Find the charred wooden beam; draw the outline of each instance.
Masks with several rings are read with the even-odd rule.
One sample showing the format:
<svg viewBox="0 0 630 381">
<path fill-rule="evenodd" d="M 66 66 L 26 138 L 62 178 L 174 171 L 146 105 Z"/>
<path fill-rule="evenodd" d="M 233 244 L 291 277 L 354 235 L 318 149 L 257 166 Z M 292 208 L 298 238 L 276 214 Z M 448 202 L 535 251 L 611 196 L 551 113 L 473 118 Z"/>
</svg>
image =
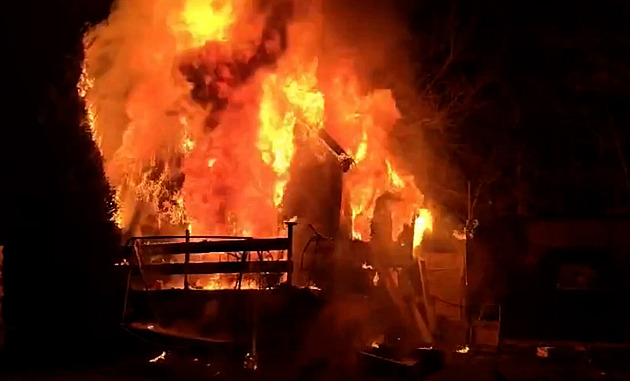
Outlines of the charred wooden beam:
<svg viewBox="0 0 630 381">
<path fill-rule="evenodd" d="M 337 156 L 340 161 L 342 168 L 343 172 L 346 173 L 355 162 L 354 160 L 328 132 L 324 129 L 320 129 L 318 135 L 326 144 Z"/>
<path fill-rule="evenodd" d="M 266 273 L 286 273 L 291 271 L 293 266 L 292 261 L 236 261 L 232 262 L 215 262 L 193 263 L 186 264 L 184 263 L 174 263 L 145 265 L 142 269 L 146 272 L 155 273 L 165 275 L 188 274 L 207 274 Z"/>
</svg>

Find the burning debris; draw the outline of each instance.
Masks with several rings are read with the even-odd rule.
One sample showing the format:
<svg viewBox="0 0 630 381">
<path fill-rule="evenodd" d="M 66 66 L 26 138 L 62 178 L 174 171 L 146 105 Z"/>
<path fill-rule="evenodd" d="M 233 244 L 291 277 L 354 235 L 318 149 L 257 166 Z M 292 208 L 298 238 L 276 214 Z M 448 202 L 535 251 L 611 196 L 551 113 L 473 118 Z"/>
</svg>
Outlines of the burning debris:
<svg viewBox="0 0 630 381">
<path fill-rule="evenodd" d="M 470 352 L 470 347 L 467 345 L 463 345 L 465 346 L 460 346 L 454 351 L 457 353 L 462 354 L 466 354 Z"/>
<path fill-rule="evenodd" d="M 164 361 L 166 358 L 167 352 L 165 351 L 163 351 L 160 355 L 156 356 L 156 357 L 149 360 L 150 363 L 156 363 L 162 361 Z"/>
</svg>

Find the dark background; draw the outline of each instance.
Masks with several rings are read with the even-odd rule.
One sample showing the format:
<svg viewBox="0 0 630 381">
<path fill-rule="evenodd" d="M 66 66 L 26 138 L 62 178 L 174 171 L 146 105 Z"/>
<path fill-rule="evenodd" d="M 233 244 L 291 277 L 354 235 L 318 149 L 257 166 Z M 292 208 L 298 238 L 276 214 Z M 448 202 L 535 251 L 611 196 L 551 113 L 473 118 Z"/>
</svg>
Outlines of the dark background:
<svg viewBox="0 0 630 381">
<path fill-rule="evenodd" d="M 405 151 L 423 150 L 427 155 L 418 176 L 426 195 L 463 222 L 466 217 L 466 184 L 470 182 L 475 206 L 473 215 L 483 223 L 507 216 L 561 217 L 595 217 L 626 216 L 630 211 L 630 179 L 627 168 L 630 90 L 628 4 L 621 1 L 580 2 L 555 0 L 539 5 L 524 1 L 423 1 L 396 4 L 401 23 L 407 24 L 412 34 L 393 49 L 392 63 L 402 54 L 409 55 L 414 77 L 406 82 L 419 101 L 401 100 L 402 123 L 421 132 L 422 140 L 406 140 Z M 81 37 L 85 24 L 105 19 L 110 5 L 108 1 L 57 0 L 38 3 L 17 2 L 3 12 L 5 79 L 0 154 L 0 241 L 5 247 L 3 269 L 5 293 L 3 312 L 8 329 L 7 345 L 48 356 L 69 356 L 66 347 L 87 357 L 110 346 L 121 305 L 111 264 L 116 260 L 119 234 L 110 220 L 113 211 L 112 194 L 103 175 L 101 158 L 83 122 L 83 108 L 75 89 L 82 57 Z M 422 101 L 436 111 L 429 122 L 413 112 Z M 377 82 L 388 70 L 396 71 L 393 65 L 374 73 Z"/>
</svg>

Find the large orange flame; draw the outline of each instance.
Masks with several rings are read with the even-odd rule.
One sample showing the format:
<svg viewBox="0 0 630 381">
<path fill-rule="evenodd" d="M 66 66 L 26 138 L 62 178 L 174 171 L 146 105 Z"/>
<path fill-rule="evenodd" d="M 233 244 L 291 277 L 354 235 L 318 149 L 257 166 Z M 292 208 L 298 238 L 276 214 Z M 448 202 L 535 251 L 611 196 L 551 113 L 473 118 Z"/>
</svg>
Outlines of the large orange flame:
<svg viewBox="0 0 630 381">
<path fill-rule="evenodd" d="M 284 217 L 284 201 L 299 145 L 320 143 L 317 132 L 325 128 L 354 159 L 354 167 L 344 176 L 344 197 L 351 210 L 349 218 L 354 239 L 369 239 L 371 221 L 377 198 L 388 191 L 398 200 L 392 205 L 393 239 L 397 238 L 405 226 L 415 225 L 414 245 L 419 246 L 425 231 L 431 229 L 431 214 L 423 206 L 423 196 L 415 182 L 388 147 L 388 136 L 399 116 L 391 90 L 363 91 L 351 63 L 326 57 L 327 74 L 321 77 L 318 40 L 319 13 L 315 7 L 286 29 L 287 38 L 276 26 L 283 13 L 257 9 L 247 0 L 120 0 L 107 22 L 97 26 L 87 36 L 85 69 L 78 90 L 86 101 L 89 122 L 105 160 L 108 179 L 117 192 L 120 225 L 127 228 L 141 210 L 144 224 L 162 232 L 190 228 L 198 233 L 276 235 Z"/>
</svg>

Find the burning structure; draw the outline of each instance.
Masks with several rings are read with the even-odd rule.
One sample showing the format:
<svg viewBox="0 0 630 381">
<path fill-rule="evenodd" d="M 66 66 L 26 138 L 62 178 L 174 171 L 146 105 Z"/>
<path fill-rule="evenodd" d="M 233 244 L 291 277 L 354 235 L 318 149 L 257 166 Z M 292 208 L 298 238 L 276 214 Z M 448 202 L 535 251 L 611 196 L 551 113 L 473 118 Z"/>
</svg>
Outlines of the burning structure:
<svg viewBox="0 0 630 381">
<path fill-rule="evenodd" d="M 344 50 L 322 44 L 327 32 L 319 1 L 173 0 L 162 2 L 121 0 L 116 3 L 108 20 L 86 33 L 84 72 L 78 89 L 85 100 L 90 128 L 105 160 L 107 178 L 116 192 L 118 211 L 116 222 L 129 236 L 150 236 L 163 241 L 135 240 L 135 253 L 184 254 L 185 259 L 164 256 L 157 259 L 178 268 L 179 278 L 160 279 L 158 288 L 236 289 L 265 288 L 258 277 L 250 282 L 232 263 L 251 261 L 246 252 L 266 252 L 276 264 L 286 260 L 290 267 L 280 271 L 288 284 L 313 287 L 314 278 L 304 272 L 303 254 L 292 262 L 292 247 L 304 243 L 310 227 L 334 239 L 334 257 L 355 258 L 354 264 L 372 270 L 374 284 L 382 284 L 411 327 L 417 327 L 420 341 L 432 342 L 428 321 L 429 306 L 426 286 L 415 287 L 415 295 L 424 300 L 424 311 L 417 297 L 410 300 L 400 291 L 404 282 L 419 286 L 424 276 L 419 254 L 425 232 L 432 229 L 433 217 L 414 178 L 388 147 L 388 134 L 400 116 L 390 89 L 372 89 L 357 73 L 358 58 Z M 297 218 L 296 240 L 289 238 L 289 246 L 262 248 L 253 243 L 283 234 L 285 220 Z M 190 278 L 191 256 L 199 256 L 196 261 L 220 271 L 200 271 Z M 226 239 L 238 249 L 226 246 L 219 256 L 205 246 L 223 246 Z M 170 242 L 168 237 L 186 234 L 186 242 Z M 181 250 L 167 253 L 161 249 L 178 245 Z M 206 248 L 195 252 L 189 250 L 194 245 Z M 271 252 L 288 249 L 288 255 Z"/>
</svg>

